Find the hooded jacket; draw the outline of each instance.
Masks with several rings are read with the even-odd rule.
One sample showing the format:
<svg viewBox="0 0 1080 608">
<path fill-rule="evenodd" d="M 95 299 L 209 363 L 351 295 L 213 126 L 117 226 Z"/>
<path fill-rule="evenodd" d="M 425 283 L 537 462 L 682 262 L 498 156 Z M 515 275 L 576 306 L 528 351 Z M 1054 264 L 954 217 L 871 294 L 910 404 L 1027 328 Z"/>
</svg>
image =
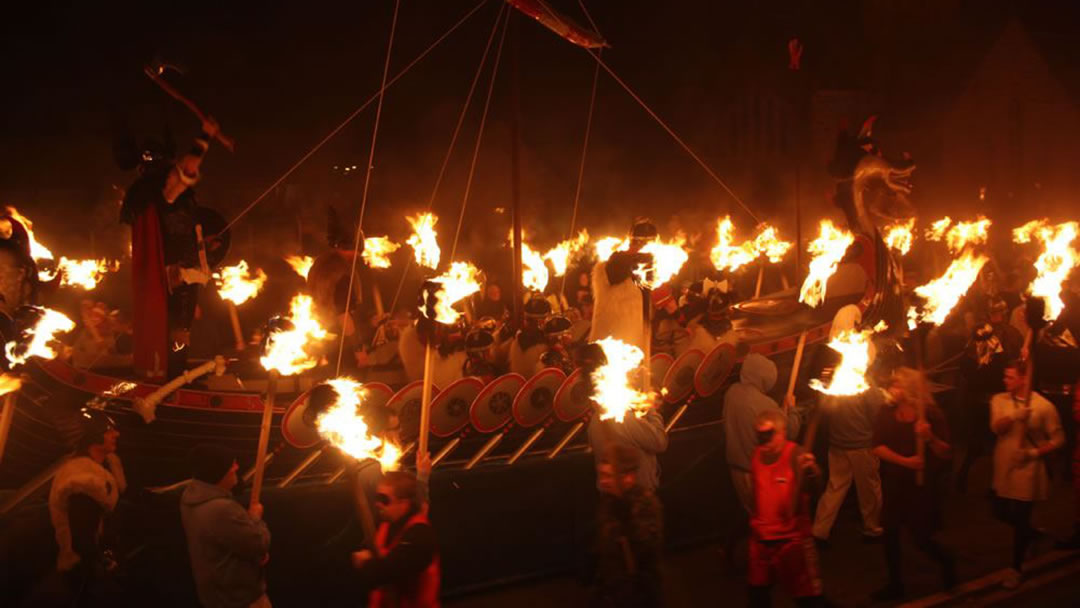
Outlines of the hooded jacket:
<svg viewBox="0 0 1080 608">
<path fill-rule="evenodd" d="M 758 415 L 769 408 L 779 408 L 778 403 L 766 394 L 775 386 L 777 378 L 777 369 L 775 363 L 758 353 L 752 353 L 744 359 L 740 372 L 740 381 L 729 388 L 724 397 L 724 409 L 726 444 L 726 456 L 728 465 L 746 472 L 750 471 L 751 460 L 757 444 L 755 422 Z M 787 435 L 789 439 L 797 437 L 800 421 L 798 413 L 793 407 L 787 414 Z"/>
<path fill-rule="evenodd" d="M 655 491 L 659 487 L 660 479 L 660 467 L 657 455 L 666 451 L 668 444 L 668 436 L 664 428 L 664 422 L 659 412 L 655 409 L 651 409 L 641 417 L 630 415 L 621 422 L 610 420 L 602 421 L 595 415 L 588 424 L 587 433 L 597 464 L 599 464 L 609 442 L 631 446 L 641 451 L 641 457 L 638 472 L 638 482 L 642 488 Z"/>
<path fill-rule="evenodd" d="M 265 522 L 253 520 L 246 511 L 225 489 L 192 478 L 181 498 L 180 510 L 199 601 L 206 608 L 245 608 L 265 594 L 265 584 L 261 564 L 269 551 L 270 534 Z"/>
</svg>

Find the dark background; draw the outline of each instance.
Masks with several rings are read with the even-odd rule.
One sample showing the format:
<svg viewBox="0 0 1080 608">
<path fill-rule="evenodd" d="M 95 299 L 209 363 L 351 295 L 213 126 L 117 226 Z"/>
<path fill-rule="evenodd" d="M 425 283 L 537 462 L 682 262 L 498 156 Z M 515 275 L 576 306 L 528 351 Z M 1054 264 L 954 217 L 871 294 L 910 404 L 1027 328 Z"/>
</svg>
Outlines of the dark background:
<svg viewBox="0 0 1080 608">
<path fill-rule="evenodd" d="M 835 212 L 825 198 L 830 185 L 824 169 L 841 123 L 857 126 L 868 114 L 881 114 L 875 132 L 887 153 L 911 152 L 918 163 L 916 200 L 924 220 L 983 212 L 1001 223 L 1070 213 L 1077 180 L 1080 47 L 1075 40 L 1080 10 L 1075 2 L 897 1 L 641 2 L 593 0 L 586 5 L 610 44 L 603 57 L 758 213 L 793 236 L 795 199 L 802 205 L 804 234 L 813 234 L 817 218 Z M 58 254 L 123 256 L 127 237 L 115 219 L 120 195 L 133 176 L 117 170 L 110 149 L 117 132 L 159 137 L 168 127 L 183 150 L 198 127 L 196 120 L 143 76 L 140 68 L 157 55 L 188 70 L 169 79 L 216 116 L 238 143 L 235 155 L 213 146 L 197 189 L 200 200 L 231 218 L 378 88 L 393 2 L 368 0 L 348 3 L 116 3 L 24 4 L 10 6 L 0 28 L 0 164 L 0 202 L 18 206 L 37 222 L 38 236 Z M 667 234 L 679 227 L 708 250 L 716 217 L 731 212 L 742 234 L 754 224 L 613 80 L 601 73 L 579 223 L 598 233 L 621 233 L 635 214 L 650 214 Z M 364 228 L 402 241 L 409 230 L 402 217 L 426 206 L 446 146 L 500 3 L 492 0 L 387 93 Z M 530 20 L 516 14 L 520 69 L 523 202 L 528 238 L 544 250 L 567 233 L 594 66 L 588 55 Z M 374 114 L 372 105 L 234 228 L 234 256 L 260 259 L 270 272 L 288 272 L 276 258 L 289 253 L 318 253 L 325 245 L 325 206 L 334 205 L 347 221 L 356 221 Z M 509 225 L 509 159 L 513 41 L 508 40 L 499 70 L 458 256 L 493 260 Z M 473 0 L 403 0 L 390 66 L 393 74 L 471 8 Z M 485 72 L 435 204 L 444 250 L 450 247 L 489 76 Z M 800 37 L 805 48 L 800 72 L 787 70 L 787 39 Z M 576 0 L 557 0 L 551 4 L 582 23 L 588 23 Z"/>
</svg>

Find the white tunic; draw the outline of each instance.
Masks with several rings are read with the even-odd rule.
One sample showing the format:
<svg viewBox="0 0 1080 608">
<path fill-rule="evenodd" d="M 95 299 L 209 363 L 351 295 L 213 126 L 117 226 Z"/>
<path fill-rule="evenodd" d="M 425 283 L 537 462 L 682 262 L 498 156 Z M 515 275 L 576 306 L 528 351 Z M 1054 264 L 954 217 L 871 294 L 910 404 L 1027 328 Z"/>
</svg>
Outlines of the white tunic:
<svg viewBox="0 0 1080 608">
<path fill-rule="evenodd" d="M 1049 443 L 1059 447 L 1064 444 L 1064 435 L 1057 412 L 1053 405 L 1043 397 L 1033 392 L 1031 396 L 1031 413 L 1026 423 L 1014 422 L 1007 432 L 997 436 L 994 457 L 993 488 L 999 497 L 1025 501 L 1044 500 L 1048 498 L 1050 484 L 1044 457 L 1018 462 L 1017 455 L 1022 451 Z M 991 428 L 1004 417 L 1011 416 L 1025 405 L 1014 400 L 1010 393 L 999 393 L 991 399 Z"/>
</svg>

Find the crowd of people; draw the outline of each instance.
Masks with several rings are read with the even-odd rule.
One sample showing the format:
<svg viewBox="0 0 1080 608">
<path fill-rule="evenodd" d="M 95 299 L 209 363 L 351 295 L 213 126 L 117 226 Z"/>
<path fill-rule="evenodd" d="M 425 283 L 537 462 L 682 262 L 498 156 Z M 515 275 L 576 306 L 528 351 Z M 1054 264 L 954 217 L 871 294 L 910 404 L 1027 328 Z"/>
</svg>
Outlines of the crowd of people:
<svg viewBox="0 0 1080 608">
<path fill-rule="evenodd" d="M 751 606 L 769 606 L 773 587 L 780 586 L 801 606 L 825 605 L 828 585 L 819 561 L 850 485 L 855 484 L 865 540 L 882 544 L 887 571 L 875 601 L 905 598 L 902 551 L 904 531 L 917 549 L 938 563 L 943 589 L 957 584 L 955 557 L 936 537 L 942 526 L 942 485 L 953 469 L 954 443 L 946 413 L 936 404 L 928 374 L 914 367 L 955 368 L 953 399 L 967 447 L 956 477 L 957 489 L 968 491 L 968 473 L 993 436 L 993 512 L 1013 528 L 1013 555 L 1006 587 L 1019 586 L 1034 533 L 1032 507 L 1049 496 L 1049 460 L 1067 441 L 1060 408 L 1032 388 L 1052 384 L 1053 366 L 1037 367 L 1034 379 L 1030 362 L 1042 343 L 1071 342 L 1078 297 L 1071 283 L 1066 321 L 1045 330 L 1034 327 L 1019 288 L 1028 282 L 1012 271 L 1000 283 L 989 271 L 944 327 L 907 337 L 907 351 L 925 351 L 925 366 L 896 356 L 896 344 L 877 346 L 868 390 L 854 396 L 822 396 L 814 409 L 799 408 L 791 394 L 776 400 L 777 363 L 756 352 L 744 357 L 737 380 L 723 394 L 724 453 L 731 486 L 746 520 L 746 544 L 729 542 L 733 562 L 744 558 Z M 605 361 L 597 340 L 612 337 L 652 352 L 735 342 L 729 308 L 736 295 L 725 285 L 702 282 L 651 291 L 640 288 L 633 272 L 652 263 L 642 246 L 658 237 L 656 226 L 640 220 L 630 230 L 627 249 L 572 275 L 567 287 L 532 296 L 524 304 L 521 324 L 512 323 L 499 279 L 490 277 L 480 295 L 464 306 L 466 323 L 447 327 L 422 314 L 398 323 L 383 313 L 362 324 L 350 317 L 352 276 L 332 274 L 326 290 L 333 330 L 352 337 L 358 353 L 396 333 L 398 354 L 409 380 L 423 376 L 422 347 L 437 346 L 436 385 L 469 375 L 489 380 L 509 370 L 527 377 L 547 367 L 593 371 Z M 617 421 L 591 416 L 586 434 L 596 462 L 595 526 L 588 552 L 590 603 L 603 607 L 663 606 L 664 516 L 657 492 L 662 484 L 661 457 L 669 438 L 658 406 Z M 175 252 L 170 245 L 189 238 L 194 203 L 187 198 L 216 125 L 209 120 L 192 150 L 179 162 L 156 165 L 152 156 L 124 205 L 124 221 L 133 224 L 136 289 L 152 284 L 151 298 L 135 309 L 130 353 L 138 377 L 159 380 L 182 369 L 198 285 L 208 280 L 188 248 Z M 54 570 L 24 599 L 25 606 L 118 605 L 127 601 L 111 573 L 117 568 L 105 542 L 127 484 L 116 451 L 119 432 L 106 414 L 90 408 L 76 455 L 58 469 L 48 498 L 58 552 Z M 261 503 L 238 503 L 238 457 L 220 446 L 199 444 L 188 453 L 191 476 L 178 502 L 197 600 L 208 608 L 268 607 L 265 568 L 273 550 Z M 355 547 L 348 559 L 372 606 L 412 608 L 439 606 L 441 568 L 436 531 L 428 519 L 430 455 L 417 453 L 416 473 L 380 470 L 370 461 L 358 463 L 354 473 L 356 516 L 366 527 L 365 546 Z M 82 312 L 87 337 L 79 356 L 91 361 L 107 353 L 125 329 L 91 301 Z M 395 413 L 372 408 L 367 422 L 376 433 L 388 436 L 402 431 Z M 859 309 L 848 305 L 833 320 L 834 331 L 861 325 Z M 826 467 L 816 458 L 815 431 L 822 426 Z M 1080 390 L 1070 390 L 1077 400 L 1070 414 L 1080 420 Z M 1080 548 L 1080 522 L 1067 545 Z"/>
</svg>

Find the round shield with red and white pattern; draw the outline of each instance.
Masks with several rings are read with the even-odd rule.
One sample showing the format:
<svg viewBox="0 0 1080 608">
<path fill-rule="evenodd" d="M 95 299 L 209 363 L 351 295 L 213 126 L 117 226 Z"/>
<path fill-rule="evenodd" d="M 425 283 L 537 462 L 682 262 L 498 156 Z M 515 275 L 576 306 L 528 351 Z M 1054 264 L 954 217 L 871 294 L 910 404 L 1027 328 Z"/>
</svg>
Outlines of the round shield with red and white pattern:
<svg viewBox="0 0 1080 608">
<path fill-rule="evenodd" d="M 480 433 L 491 433 L 501 428 L 511 420 L 514 399 L 524 385 L 526 380 L 522 375 L 515 373 L 508 373 L 488 384 L 480 393 L 473 402 L 470 408 L 470 421 L 473 427 Z"/>
<path fill-rule="evenodd" d="M 526 382 L 515 398 L 512 408 L 514 420 L 519 426 L 530 427 L 540 423 L 547 419 L 553 410 L 555 395 L 566 378 L 565 372 L 557 368 L 547 368 L 540 371 Z"/>
</svg>

